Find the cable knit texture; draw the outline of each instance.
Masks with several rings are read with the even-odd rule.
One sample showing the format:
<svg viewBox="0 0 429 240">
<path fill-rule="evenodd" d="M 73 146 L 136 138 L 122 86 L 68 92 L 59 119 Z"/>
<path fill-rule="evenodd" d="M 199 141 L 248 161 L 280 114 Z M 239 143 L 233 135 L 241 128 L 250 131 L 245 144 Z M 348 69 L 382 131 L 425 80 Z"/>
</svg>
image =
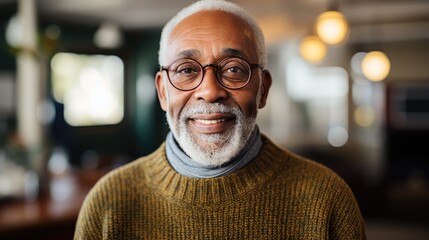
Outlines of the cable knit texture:
<svg viewBox="0 0 429 240">
<path fill-rule="evenodd" d="M 352 192 L 344 181 L 329 169 L 319 164 L 302 158 L 278 147 L 263 136 L 263 147 L 256 159 L 240 170 L 229 175 L 210 179 L 191 178 L 179 174 L 169 165 L 165 155 L 165 144 L 148 157 L 143 157 L 108 174 L 99 181 L 87 196 L 78 218 L 74 240 L 88 239 L 250 239 L 366 239 L 363 219 Z"/>
</svg>

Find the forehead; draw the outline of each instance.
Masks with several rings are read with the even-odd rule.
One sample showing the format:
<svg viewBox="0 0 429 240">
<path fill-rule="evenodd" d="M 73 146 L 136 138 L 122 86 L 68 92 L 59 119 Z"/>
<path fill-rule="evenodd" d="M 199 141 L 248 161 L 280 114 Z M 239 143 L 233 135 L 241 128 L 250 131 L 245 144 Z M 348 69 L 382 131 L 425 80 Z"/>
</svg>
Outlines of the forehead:
<svg viewBox="0 0 429 240">
<path fill-rule="evenodd" d="M 171 60 L 180 57 L 179 55 L 184 52 L 192 54 L 196 56 L 185 56 L 188 57 L 221 57 L 222 54 L 235 52 L 241 54 L 244 58 L 257 60 L 255 36 L 250 26 L 242 19 L 232 14 L 220 11 L 204 11 L 193 14 L 181 21 L 173 30 L 168 40 L 168 50 L 167 59 Z M 229 51 L 225 51 L 227 48 Z M 231 51 L 231 49 L 236 51 Z"/>
</svg>

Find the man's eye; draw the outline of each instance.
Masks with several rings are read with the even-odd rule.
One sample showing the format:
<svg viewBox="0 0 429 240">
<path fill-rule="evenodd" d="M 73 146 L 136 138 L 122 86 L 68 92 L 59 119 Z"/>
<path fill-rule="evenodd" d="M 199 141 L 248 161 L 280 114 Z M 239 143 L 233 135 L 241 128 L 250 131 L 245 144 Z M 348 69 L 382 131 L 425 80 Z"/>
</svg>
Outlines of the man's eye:
<svg viewBox="0 0 429 240">
<path fill-rule="evenodd" d="M 224 72 L 235 73 L 242 73 L 244 70 L 238 67 L 230 67 Z"/>
<path fill-rule="evenodd" d="M 191 63 L 182 63 L 177 66 L 175 71 L 177 74 L 184 75 L 198 75 L 200 70 L 198 65 Z"/>
<path fill-rule="evenodd" d="M 190 74 L 198 72 L 192 68 L 184 68 L 182 69 L 178 69 L 176 72 L 180 74 Z"/>
</svg>

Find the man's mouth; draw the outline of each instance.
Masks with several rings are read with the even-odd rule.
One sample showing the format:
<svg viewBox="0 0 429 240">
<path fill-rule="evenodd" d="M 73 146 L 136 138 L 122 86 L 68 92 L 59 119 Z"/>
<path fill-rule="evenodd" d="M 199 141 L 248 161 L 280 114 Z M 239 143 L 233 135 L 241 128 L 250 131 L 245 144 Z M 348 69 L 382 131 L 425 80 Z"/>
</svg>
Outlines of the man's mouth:
<svg viewBox="0 0 429 240">
<path fill-rule="evenodd" d="M 231 114 L 219 113 L 214 114 L 201 114 L 195 115 L 189 118 L 190 127 L 197 133 L 210 134 L 217 133 L 221 133 L 231 129 L 235 122 L 235 116 Z"/>
<path fill-rule="evenodd" d="M 219 123 L 224 122 L 227 120 L 225 119 L 215 119 L 211 120 L 203 119 L 194 119 L 194 121 L 196 121 L 198 123 L 206 125 L 211 125 Z"/>
</svg>

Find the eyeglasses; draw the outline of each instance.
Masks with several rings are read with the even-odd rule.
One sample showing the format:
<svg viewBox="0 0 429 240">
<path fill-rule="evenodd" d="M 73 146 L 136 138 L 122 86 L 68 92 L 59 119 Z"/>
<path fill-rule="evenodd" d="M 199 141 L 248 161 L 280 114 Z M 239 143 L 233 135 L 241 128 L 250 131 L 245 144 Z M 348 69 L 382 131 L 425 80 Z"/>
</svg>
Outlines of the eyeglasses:
<svg viewBox="0 0 429 240">
<path fill-rule="evenodd" d="M 187 58 L 177 60 L 168 66 L 161 66 L 160 70 L 166 71 L 169 81 L 177 90 L 188 91 L 196 89 L 202 82 L 204 78 L 205 71 L 207 67 L 212 67 L 216 72 L 217 79 L 221 85 L 228 89 L 236 90 L 245 87 L 250 81 L 252 74 L 252 69 L 255 68 L 264 69 L 260 64 L 252 64 L 241 58 L 237 57 L 230 57 L 222 60 L 217 64 L 209 64 L 202 66 L 200 63 L 193 59 Z"/>
</svg>

